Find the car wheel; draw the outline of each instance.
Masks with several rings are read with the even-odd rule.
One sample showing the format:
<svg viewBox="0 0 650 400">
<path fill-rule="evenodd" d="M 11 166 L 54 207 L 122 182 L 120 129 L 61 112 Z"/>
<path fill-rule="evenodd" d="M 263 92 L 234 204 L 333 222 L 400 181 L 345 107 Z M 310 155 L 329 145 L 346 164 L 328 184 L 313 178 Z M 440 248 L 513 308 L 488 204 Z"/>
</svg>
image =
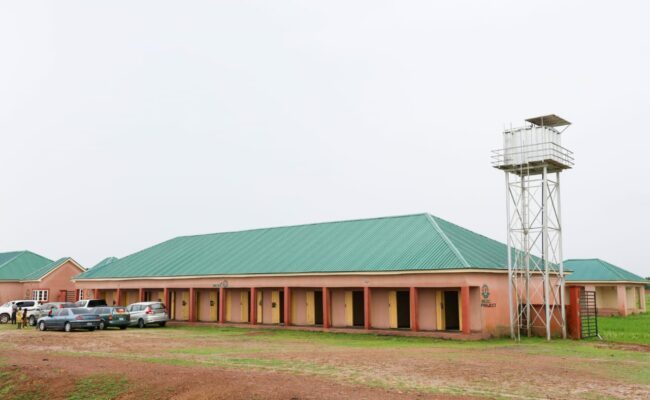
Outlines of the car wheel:
<svg viewBox="0 0 650 400">
<path fill-rule="evenodd" d="M 99 329 L 102 330 L 103 330 L 107 329 L 107 327 L 104 321 L 101 321 L 99 324 Z"/>
<path fill-rule="evenodd" d="M 46 325 L 44 321 L 41 321 L 38 326 L 38 329 L 41 331 L 46 331 Z"/>
<path fill-rule="evenodd" d="M 144 320 L 143 319 L 139 319 L 138 322 L 138 328 L 144 328 L 145 326 Z"/>
<path fill-rule="evenodd" d="M 65 332 L 71 332 L 72 329 L 70 323 L 66 322 L 64 328 Z"/>
<path fill-rule="evenodd" d="M 161 327 L 165 327 L 166 326 L 166 322 L 160 322 L 159 325 Z"/>
<path fill-rule="evenodd" d="M 5 324 L 8 323 L 10 318 L 9 314 L 1 314 L 0 317 L 0 322 L 1 324 Z"/>
<path fill-rule="evenodd" d="M 119 328 L 120 330 L 124 330 L 128 328 L 125 326 L 120 326 Z"/>
<path fill-rule="evenodd" d="M 36 324 L 36 318 L 34 316 L 30 316 L 29 321 L 29 325 L 31 326 L 35 326 Z"/>
</svg>

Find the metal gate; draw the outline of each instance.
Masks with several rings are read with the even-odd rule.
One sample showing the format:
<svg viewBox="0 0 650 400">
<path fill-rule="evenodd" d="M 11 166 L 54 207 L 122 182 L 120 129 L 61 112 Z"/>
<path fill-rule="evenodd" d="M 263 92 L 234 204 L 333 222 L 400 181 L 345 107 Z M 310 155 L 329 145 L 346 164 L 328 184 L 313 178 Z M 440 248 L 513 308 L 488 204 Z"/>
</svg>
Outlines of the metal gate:
<svg viewBox="0 0 650 400">
<path fill-rule="evenodd" d="M 597 305 L 596 304 L 596 292 L 583 290 L 580 295 L 580 308 L 581 330 L 581 338 L 585 338 L 598 337 Z"/>
</svg>

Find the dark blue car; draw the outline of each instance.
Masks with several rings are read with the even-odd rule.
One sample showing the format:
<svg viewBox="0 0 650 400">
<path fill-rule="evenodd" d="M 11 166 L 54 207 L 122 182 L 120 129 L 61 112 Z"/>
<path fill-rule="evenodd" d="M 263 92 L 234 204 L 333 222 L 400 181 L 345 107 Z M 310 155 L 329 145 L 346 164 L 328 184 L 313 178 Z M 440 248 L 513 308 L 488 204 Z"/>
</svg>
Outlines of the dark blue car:
<svg viewBox="0 0 650 400">
<path fill-rule="evenodd" d="M 91 331 L 93 331 L 98 328 L 101 320 L 99 316 L 92 309 L 84 308 L 64 308 L 52 310 L 52 316 L 45 316 L 38 319 L 37 324 L 39 331 L 52 330 L 62 330 L 69 332 L 75 329 L 85 329 Z"/>
</svg>

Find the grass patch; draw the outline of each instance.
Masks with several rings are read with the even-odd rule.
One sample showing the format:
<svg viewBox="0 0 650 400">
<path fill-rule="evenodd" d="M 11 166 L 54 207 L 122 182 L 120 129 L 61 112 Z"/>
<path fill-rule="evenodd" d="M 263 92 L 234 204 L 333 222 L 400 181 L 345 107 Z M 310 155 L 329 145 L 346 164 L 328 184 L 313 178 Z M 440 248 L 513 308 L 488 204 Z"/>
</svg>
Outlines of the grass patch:
<svg viewBox="0 0 650 400">
<path fill-rule="evenodd" d="M 128 381 L 123 377 L 112 375 L 94 375 L 83 378 L 76 382 L 74 390 L 68 397 L 69 400 L 84 400 L 88 399 L 103 400 L 111 400 L 117 398 L 128 390 Z"/>
<path fill-rule="evenodd" d="M 600 333 L 604 340 L 616 342 L 650 345 L 650 313 L 646 312 L 647 313 L 631 315 L 624 317 L 615 316 L 609 317 L 599 317 L 598 321 Z M 650 295 L 646 299 L 646 310 L 650 309 Z"/>
</svg>

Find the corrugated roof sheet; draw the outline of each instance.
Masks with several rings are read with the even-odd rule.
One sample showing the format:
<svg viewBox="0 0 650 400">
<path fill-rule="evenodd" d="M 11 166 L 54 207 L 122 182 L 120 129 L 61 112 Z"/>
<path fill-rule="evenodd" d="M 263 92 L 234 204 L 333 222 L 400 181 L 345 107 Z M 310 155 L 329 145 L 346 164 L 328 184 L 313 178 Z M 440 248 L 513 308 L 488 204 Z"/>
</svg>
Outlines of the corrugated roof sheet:
<svg viewBox="0 0 650 400">
<path fill-rule="evenodd" d="M 119 259 L 115 257 L 107 257 L 92 267 L 94 269 L 100 268 L 117 260 Z"/>
<path fill-rule="evenodd" d="M 506 245 L 428 214 L 402 216 L 322 223 L 182 237 L 172 239 L 97 268 L 90 269 L 75 279 L 85 279 L 192 276 L 258 274 L 315 273 L 401 271 L 433 270 L 478 268 L 485 269 L 507 269 Z"/>
<path fill-rule="evenodd" d="M 620 281 L 646 283 L 649 282 L 641 277 L 614 265 L 602 260 L 594 258 L 595 259 L 572 259 L 564 261 L 563 265 L 574 272 L 566 277 L 567 282 L 587 282 L 610 281 Z"/>
<path fill-rule="evenodd" d="M 12 281 L 17 280 L 22 280 L 53 261 L 51 260 L 29 251 L 21 251 L 19 252 L 14 252 L 0 253 L 0 281 L 4 281 L 8 280 Z"/>
</svg>

